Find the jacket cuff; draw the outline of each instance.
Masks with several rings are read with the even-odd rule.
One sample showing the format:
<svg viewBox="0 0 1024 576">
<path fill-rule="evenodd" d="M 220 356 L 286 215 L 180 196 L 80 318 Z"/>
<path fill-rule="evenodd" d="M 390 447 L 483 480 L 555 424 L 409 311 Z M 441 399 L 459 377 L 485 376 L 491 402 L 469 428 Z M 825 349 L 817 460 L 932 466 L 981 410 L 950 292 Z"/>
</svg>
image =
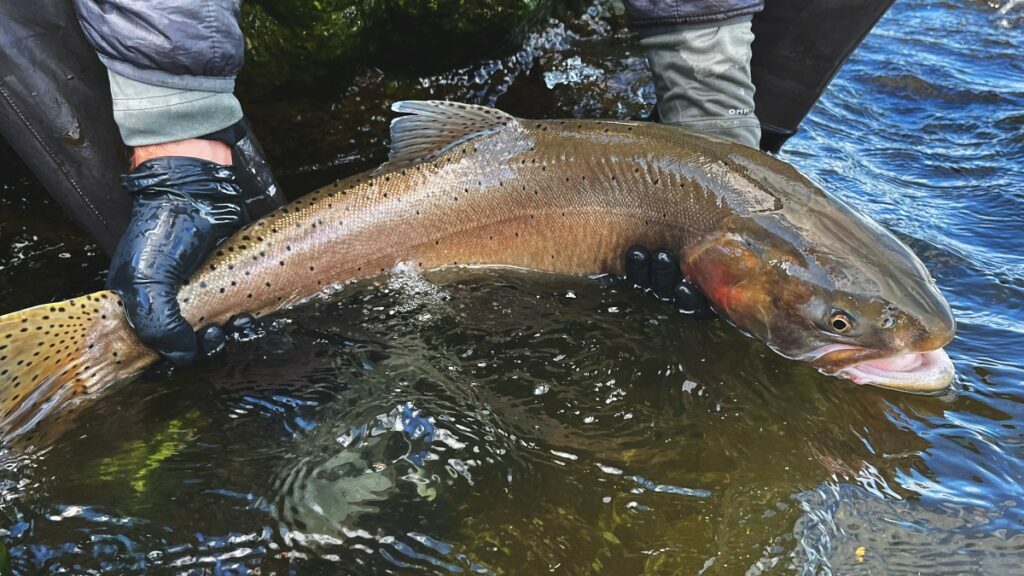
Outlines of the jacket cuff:
<svg viewBox="0 0 1024 576">
<path fill-rule="evenodd" d="M 140 82 L 121 75 L 108 68 L 114 119 L 127 146 L 140 146 L 158 144 L 199 137 L 219 131 L 241 120 L 243 115 L 241 105 L 232 93 L 171 88 Z"/>
<path fill-rule="evenodd" d="M 685 7 L 686 3 L 664 2 L 658 8 L 647 9 L 636 6 L 637 2 L 626 2 L 626 11 L 631 26 L 634 30 L 642 32 L 643 28 L 688 25 L 699 25 L 703 24 L 722 25 L 740 17 L 750 17 L 763 10 L 764 4 L 760 2 L 738 2 L 739 5 L 713 11 L 692 9 L 688 10 L 677 10 L 681 5 Z"/>
<path fill-rule="evenodd" d="M 753 14 L 747 14 L 716 21 L 662 23 L 650 24 L 636 27 L 635 30 L 641 40 L 656 36 L 660 36 L 668 34 L 683 33 L 699 30 L 720 28 L 736 24 L 740 24 L 752 22 Z"/>
<path fill-rule="evenodd" d="M 141 68 L 119 60 L 97 53 L 100 60 L 109 71 L 113 71 L 120 76 L 150 85 L 183 90 L 194 90 L 212 92 L 233 92 L 235 84 L 235 76 L 199 76 L 191 74 L 168 72 L 156 69 Z"/>
</svg>

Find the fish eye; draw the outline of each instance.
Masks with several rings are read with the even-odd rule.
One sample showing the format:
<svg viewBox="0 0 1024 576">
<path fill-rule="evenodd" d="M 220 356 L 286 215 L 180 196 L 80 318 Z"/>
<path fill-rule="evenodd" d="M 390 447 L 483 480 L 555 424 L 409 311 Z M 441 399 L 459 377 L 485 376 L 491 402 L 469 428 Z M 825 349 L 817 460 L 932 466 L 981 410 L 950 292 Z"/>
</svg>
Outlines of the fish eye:
<svg viewBox="0 0 1024 576">
<path fill-rule="evenodd" d="M 841 310 L 833 310 L 828 319 L 828 324 L 833 331 L 842 334 L 846 333 L 853 327 L 853 321 L 849 314 Z"/>
</svg>

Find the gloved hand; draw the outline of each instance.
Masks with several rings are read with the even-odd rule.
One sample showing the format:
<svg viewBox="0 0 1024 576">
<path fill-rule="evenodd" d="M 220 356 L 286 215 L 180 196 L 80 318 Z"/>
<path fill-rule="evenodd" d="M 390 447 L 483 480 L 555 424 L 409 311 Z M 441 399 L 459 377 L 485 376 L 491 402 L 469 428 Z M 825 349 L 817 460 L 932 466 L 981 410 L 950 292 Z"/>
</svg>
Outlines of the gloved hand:
<svg viewBox="0 0 1024 576">
<path fill-rule="evenodd" d="M 659 250 L 652 256 L 646 248 L 639 246 L 632 246 L 626 251 L 624 268 L 627 281 L 638 287 L 650 291 L 662 301 L 673 302 L 680 311 L 688 315 L 699 318 L 710 318 L 716 315 L 705 297 L 694 284 L 683 276 L 677 259 L 667 250 Z"/>
<path fill-rule="evenodd" d="M 122 179 L 122 185 L 133 198 L 132 218 L 112 258 L 106 286 L 121 295 L 129 319 L 142 342 L 156 350 L 163 357 L 178 366 L 191 364 L 201 354 L 223 347 L 223 330 L 209 327 L 198 340 L 193 329 L 182 316 L 177 297 L 178 288 L 195 271 L 215 245 L 245 224 L 248 219 L 233 167 L 189 157 L 171 156 L 150 159 L 142 163 Z"/>
<path fill-rule="evenodd" d="M 245 338 L 254 336 L 257 330 L 256 319 L 253 315 L 246 313 L 241 313 L 230 318 L 223 326 L 217 325 L 209 325 L 198 331 L 197 338 L 199 349 L 199 354 L 203 356 L 212 356 L 222 351 L 225 347 L 228 336 L 232 336 Z"/>
</svg>

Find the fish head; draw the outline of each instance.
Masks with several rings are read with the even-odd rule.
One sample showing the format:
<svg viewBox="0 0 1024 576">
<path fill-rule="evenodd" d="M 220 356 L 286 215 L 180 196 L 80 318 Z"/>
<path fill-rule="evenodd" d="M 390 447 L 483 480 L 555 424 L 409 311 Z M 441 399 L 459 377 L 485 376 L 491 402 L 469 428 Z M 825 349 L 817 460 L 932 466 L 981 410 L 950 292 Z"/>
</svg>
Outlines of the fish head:
<svg viewBox="0 0 1024 576">
<path fill-rule="evenodd" d="M 830 197 L 826 202 L 809 201 L 793 210 L 772 214 L 737 218 L 724 229 L 689 252 L 684 262 L 684 273 L 702 289 L 714 307 L 739 328 L 764 341 L 783 356 L 809 362 L 823 372 L 866 384 L 906 391 L 937 392 L 949 387 L 954 375 L 953 365 L 943 348 L 953 337 L 956 329 L 953 314 L 924 265 L 908 247 L 886 230 Z"/>
</svg>

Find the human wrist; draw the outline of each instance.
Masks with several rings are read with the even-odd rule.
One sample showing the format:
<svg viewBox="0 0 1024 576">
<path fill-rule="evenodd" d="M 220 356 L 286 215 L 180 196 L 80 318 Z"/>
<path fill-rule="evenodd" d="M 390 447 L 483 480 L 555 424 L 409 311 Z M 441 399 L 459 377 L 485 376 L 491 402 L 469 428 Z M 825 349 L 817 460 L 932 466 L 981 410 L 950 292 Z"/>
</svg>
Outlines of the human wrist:
<svg viewBox="0 0 1024 576">
<path fill-rule="evenodd" d="M 142 146 L 138 146 L 133 149 L 131 168 L 135 168 L 142 163 L 153 158 L 172 156 L 192 157 L 223 165 L 232 165 L 232 159 L 231 148 L 219 141 L 193 138 L 166 143 Z"/>
</svg>

